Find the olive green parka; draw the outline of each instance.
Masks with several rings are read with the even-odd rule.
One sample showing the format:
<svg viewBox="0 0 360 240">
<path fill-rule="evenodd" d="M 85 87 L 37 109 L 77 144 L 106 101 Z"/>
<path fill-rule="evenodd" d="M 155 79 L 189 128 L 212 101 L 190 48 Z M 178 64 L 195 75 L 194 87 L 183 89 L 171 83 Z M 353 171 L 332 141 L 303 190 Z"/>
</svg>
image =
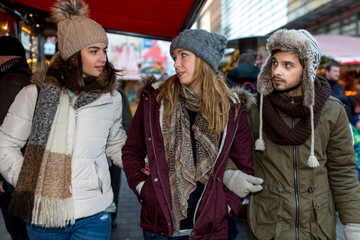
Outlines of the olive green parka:
<svg viewBox="0 0 360 240">
<path fill-rule="evenodd" d="M 360 223 L 360 187 L 355 170 L 356 163 L 352 141 L 352 133 L 344 107 L 339 100 L 330 96 L 325 103 L 317 126 L 315 130 L 315 154 L 321 166 L 311 169 L 307 164 L 310 153 L 310 138 L 302 145 L 295 146 L 283 145 L 278 145 L 269 140 L 265 134 L 262 135 L 265 142 L 265 152 L 254 152 L 254 162 L 255 176 L 260 177 L 264 180 L 262 192 L 251 195 L 248 210 L 248 217 L 253 239 L 281 239 L 286 240 L 299 239 L 303 240 L 316 239 L 336 239 L 336 220 L 335 201 L 338 209 L 340 219 L 342 223 Z M 259 138 L 259 112 L 257 107 L 253 107 L 248 114 L 248 119 L 251 126 L 254 141 Z M 293 126 L 300 119 L 295 119 L 279 111 L 281 117 L 289 126 Z M 294 99 L 287 98 L 288 102 L 295 100 L 295 104 L 302 104 L 302 98 Z"/>
</svg>

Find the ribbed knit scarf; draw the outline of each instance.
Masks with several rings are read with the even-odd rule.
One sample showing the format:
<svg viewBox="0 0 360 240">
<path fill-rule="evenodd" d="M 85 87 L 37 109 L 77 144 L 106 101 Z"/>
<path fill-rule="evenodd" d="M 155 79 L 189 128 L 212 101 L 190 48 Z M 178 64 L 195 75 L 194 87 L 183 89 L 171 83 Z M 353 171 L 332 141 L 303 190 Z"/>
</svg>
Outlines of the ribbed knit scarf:
<svg viewBox="0 0 360 240">
<path fill-rule="evenodd" d="M 40 91 L 35 114 L 33 119 L 30 137 L 28 141 L 23 163 L 12 199 L 10 208 L 14 214 L 30 221 L 34 224 L 46 227 L 63 227 L 69 223 L 75 223 L 74 212 L 74 203 L 72 195 L 71 154 L 67 144 L 68 118 L 70 104 L 77 109 L 94 101 L 102 94 L 99 92 L 85 92 L 78 97 L 74 97 L 71 103 L 69 101 L 68 91 L 62 87 L 47 83 L 42 86 Z"/>
<path fill-rule="evenodd" d="M 165 146 L 165 153 L 169 171 L 169 177 L 172 200 L 172 217 L 174 229 L 174 234 L 178 233 L 180 229 L 180 220 L 187 218 L 188 200 L 190 195 L 196 188 L 196 182 L 199 181 L 204 184 L 206 184 L 214 164 L 218 151 L 218 145 L 214 131 L 208 132 L 208 122 L 198 113 L 192 128 L 196 142 L 196 166 L 194 162 L 190 132 L 190 121 L 187 109 L 194 112 L 199 112 L 201 101 L 198 95 L 187 88 L 187 87 L 180 85 L 180 95 L 174 107 L 170 120 L 170 125 L 168 128 L 164 122 L 163 134 Z"/>
<path fill-rule="evenodd" d="M 1 73 L 6 71 L 14 65 L 18 63 L 23 59 L 20 58 L 15 58 L 11 59 L 0 65 L 0 73 Z"/>
<path fill-rule="evenodd" d="M 291 104 L 282 97 L 277 92 L 273 91 L 268 96 L 264 96 L 263 105 L 264 133 L 273 142 L 280 145 L 302 145 L 309 138 L 311 134 L 310 115 L 310 111 L 308 107 L 305 107 L 301 104 Z M 318 122 L 322 111 L 323 105 L 330 95 L 330 87 L 325 78 L 317 77 L 314 82 L 315 90 L 314 122 L 314 128 L 316 128 Z M 300 119 L 293 128 L 285 123 L 277 110 L 282 112 L 289 116 Z"/>
</svg>

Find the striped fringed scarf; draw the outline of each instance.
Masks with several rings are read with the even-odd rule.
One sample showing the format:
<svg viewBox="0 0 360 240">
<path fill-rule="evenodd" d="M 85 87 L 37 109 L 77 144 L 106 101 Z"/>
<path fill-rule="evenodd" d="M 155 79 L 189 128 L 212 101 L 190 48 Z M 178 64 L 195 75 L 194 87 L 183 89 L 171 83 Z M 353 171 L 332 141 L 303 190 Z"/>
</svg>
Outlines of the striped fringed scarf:
<svg viewBox="0 0 360 240">
<path fill-rule="evenodd" d="M 199 112 L 201 102 L 199 96 L 186 87 L 181 84 L 179 98 L 175 105 L 170 118 L 170 126 L 168 127 L 164 124 L 163 132 L 165 147 L 165 154 L 168 165 L 169 173 L 169 181 L 171 190 L 172 202 L 172 210 L 171 214 L 174 228 L 174 235 L 180 232 L 180 220 L 187 218 L 188 200 L 190 195 L 196 188 L 196 182 L 200 182 L 206 185 L 215 162 L 218 152 L 218 143 L 214 131 L 208 132 L 208 123 L 202 115 L 198 113 L 192 128 L 194 133 L 194 137 L 196 141 L 196 166 L 194 161 L 190 131 L 190 121 L 187 109 L 194 112 Z"/>
<path fill-rule="evenodd" d="M 71 174 L 71 154 L 67 146 L 68 118 L 70 102 L 67 90 L 51 84 L 46 84 L 41 88 L 36 108 L 36 112 L 33 119 L 31 135 L 27 144 L 24 160 L 11 202 L 10 209 L 15 215 L 30 221 L 34 224 L 46 227 L 62 227 L 75 222 L 74 209 L 74 203 L 72 195 Z M 99 97 L 100 93 L 85 93 L 75 100 L 74 108 L 76 109 L 93 101 Z"/>
</svg>

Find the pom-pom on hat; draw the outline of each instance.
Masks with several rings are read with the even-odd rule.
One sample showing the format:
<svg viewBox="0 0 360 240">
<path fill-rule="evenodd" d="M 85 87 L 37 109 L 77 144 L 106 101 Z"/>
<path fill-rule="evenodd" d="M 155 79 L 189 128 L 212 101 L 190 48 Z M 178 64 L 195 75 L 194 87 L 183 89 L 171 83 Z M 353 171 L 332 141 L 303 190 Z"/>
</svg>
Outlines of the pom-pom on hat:
<svg viewBox="0 0 360 240">
<path fill-rule="evenodd" d="M 174 38 L 170 47 L 170 54 L 172 57 L 174 49 L 181 48 L 187 50 L 193 53 L 202 59 L 210 65 L 213 69 L 216 72 L 224 53 L 226 47 L 227 41 L 226 37 L 222 35 L 215 33 L 211 33 L 205 30 L 199 29 L 189 29 L 182 32 L 175 38 Z"/>
<path fill-rule="evenodd" d="M 1 36 L 0 39 L 0 56 L 19 56 L 25 59 L 25 50 L 23 46 L 20 41 L 16 38 L 8 36 Z"/>
<path fill-rule="evenodd" d="M 80 0 L 58 0 L 52 9 L 51 16 L 57 24 L 58 31 L 57 32 L 59 52 L 61 56 L 65 61 L 74 54 L 84 48 L 90 45 L 98 42 L 102 42 L 108 45 L 108 39 L 105 31 L 100 24 L 89 18 L 89 12 L 87 4 Z"/>
</svg>

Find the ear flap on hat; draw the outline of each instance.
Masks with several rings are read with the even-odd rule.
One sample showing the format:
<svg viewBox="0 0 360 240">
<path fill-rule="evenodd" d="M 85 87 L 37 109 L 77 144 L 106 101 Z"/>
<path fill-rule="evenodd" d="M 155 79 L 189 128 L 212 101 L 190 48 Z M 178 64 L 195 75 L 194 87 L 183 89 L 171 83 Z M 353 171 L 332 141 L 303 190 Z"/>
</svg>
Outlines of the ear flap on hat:
<svg viewBox="0 0 360 240">
<path fill-rule="evenodd" d="M 303 103 L 304 106 L 309 107 L 312 105 L 314 105 L 314 84 L 312 74 L 310 68 L 309 70 L 310 63 L 309 65 L 309 61 L 312 61 L 308 58 L 306 58 L 302 61 L 304 61 L 303 71 L 302 84 L 302 90 L 304 94 L 304 98 Z M 306 42 L 305 45 L 308 45 Z"/>
<path fill-rule="evenodd" d="M 272 92 L 274 90 L 273 87 L 271 79 L 272 79 L 272 68 L 271 57 L 272 59 L 271 53 L 266 59 L 264 63 L 261 68 L 261 70 L 258 76 L 257 88 L 259 92 L 265 95 L 265 96 Z"/>
</svg>

